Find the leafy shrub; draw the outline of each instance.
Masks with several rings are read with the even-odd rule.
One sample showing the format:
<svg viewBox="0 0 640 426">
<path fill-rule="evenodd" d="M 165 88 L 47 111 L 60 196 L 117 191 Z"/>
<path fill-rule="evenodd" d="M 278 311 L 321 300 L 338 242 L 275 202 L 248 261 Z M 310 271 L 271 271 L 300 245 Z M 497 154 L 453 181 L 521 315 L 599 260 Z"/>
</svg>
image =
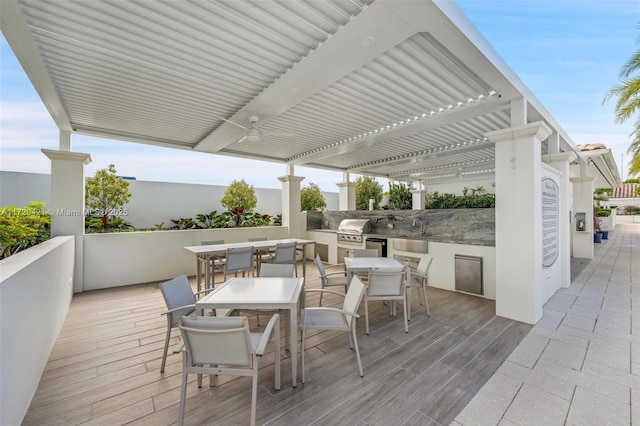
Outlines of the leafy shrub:
<svg viewBox="0 0 640 426">
<path fill-rule="evenodd" d="M 356 178 L 356 187 L 355 191 L 356 203 L 356 210 L 369 210 L 369 200 L 374 198 L 374 209 L 377 209 L 382 198 L 383 187 L 372 177 L 368 176 L 360 177 Z"/>
<path fill-rule="evenodd" d="M 449 209 L 472 208 L 495 208 L 495 194 L 486 192 L 482 186 L 471 189 L 465 187 L 461 196 L 449 193 L 439 194 L 437 191 L 432 194 L 427 194 L 425 206 L 426 209 Z"/>
<path fill-rule="evenodd" d="M 4 207 L 0 209 L 0 259 L 6 258 L 13 254 L 50 239 L 51 214 L 45 208 L 45 203 L 41 202 L 32 202 L 27 206 L 20 208 L 13 206 Z"/>
<path fill-rule="evenodd" d="M 222 206 L 227 208 L 231 211 L 242 209 L 250 211 L 257 206 L 257 199 L 254 188 L 242 179 L 241 181 L 234 180 L 229 186 L 225 192 L 220 202 Z"/>
<path fill-rule="evenodd" d="M 408 186 L 403 183 L 395 183 L 389 182 L 389 209 L 393 210 L 397 210 L 412 209 L 412 200 L 413 196 L 411 192 L 412 187 Z"/>
<path fill-rule="evenodd" d="M 327 207 L 326 201 L 319 187 L 315 183 L 310 183 L 309 185 L 302 188 L 300 193 L 301 199 L 301 211 L 307 211 L 322 210 Z"/>
<path fill-rule="evenodd" d="M 98 170 L 94 176 L 87 178 L 85 189 L 85 202 L 90 219 L 91 225 L 90 229 L 94 229 L 95 222 L 90 218 L 101 217 L 103 231 L 121 229 L 123 224 L 128 224 L 124 219 L 120 222 L 112 219 L 113 216 L 125 215 L 129 213 L 123 207 L 128 202 L 131 195 L 129 191 L 129 183 L 116 175 L 115 165 L 111 164 L 107 168 Z"/>
<path fill-rule="evenodd" d="M 609 217 L 611 213 L 611 209 L 607 208 L 603 208 L 597 207 L 595 210 L 595 216 L 600 217 Z"/>
<path fill-rule="evenodd" d="M 131 223 L 119 216 L 112 215 L 107 217 L 106 224 L 103 216 L 85 216 L 85 233 L 97 233 L 120 232 L 126 232 L 135 230 Z"/>
</svg>

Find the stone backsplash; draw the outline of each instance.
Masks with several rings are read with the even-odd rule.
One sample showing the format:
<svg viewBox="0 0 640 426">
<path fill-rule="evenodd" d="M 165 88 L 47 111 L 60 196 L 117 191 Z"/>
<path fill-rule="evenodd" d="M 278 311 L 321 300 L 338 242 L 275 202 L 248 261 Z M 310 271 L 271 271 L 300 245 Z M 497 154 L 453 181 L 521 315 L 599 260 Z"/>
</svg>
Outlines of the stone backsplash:
<svg viewBox="0 0 640 426">
<path fill-rule="evenodd" d="M 495 246 L 495 211 L 492 207 L 481 209 L 450 209 L 406 210 L 337 211 L 307 212 L 307 230 L 321 229 L 336 230 L 343 219 L 369 219 L 371 223 L 371 229 L 368 235 L 392 238 L 406 238 L 425 239 L 430 241 L 489 246 Z"/>
</svg>

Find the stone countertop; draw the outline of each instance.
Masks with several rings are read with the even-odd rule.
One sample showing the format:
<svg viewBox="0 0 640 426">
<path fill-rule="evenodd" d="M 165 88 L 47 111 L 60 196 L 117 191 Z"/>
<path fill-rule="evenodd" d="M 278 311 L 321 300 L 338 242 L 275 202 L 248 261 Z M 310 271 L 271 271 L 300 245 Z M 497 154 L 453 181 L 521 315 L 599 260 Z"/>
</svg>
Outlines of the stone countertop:
<svg viewBox="0 0 640 426">
<path fill-rule="evenodd" d="M 384 234 L 367 233 L 362 236 L 368 238 L 404 239 L 423 240 L 431 242 L 480 246 L 495 247 L 495 240 L 473 239 L 462 240 L 446 236 L 428 236 L 420 237 L 404 236 Z M 331 229 L 311 229 L 307 232 L 337 233 L 337 230 Z"/>
</svg>

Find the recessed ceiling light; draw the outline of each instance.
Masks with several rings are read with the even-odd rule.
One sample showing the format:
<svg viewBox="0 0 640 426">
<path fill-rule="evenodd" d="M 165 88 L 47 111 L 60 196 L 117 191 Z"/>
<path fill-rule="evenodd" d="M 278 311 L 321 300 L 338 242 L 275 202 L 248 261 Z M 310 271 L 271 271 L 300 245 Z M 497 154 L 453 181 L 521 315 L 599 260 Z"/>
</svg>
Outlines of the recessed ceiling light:
<svg viewBox="0 0 640 426">
<path fill-rule="evenodd" d="M 362 39 L 362 45 L 365 46 L 370 46 L 374 44 L 375 42 L 375 38 L 372 36 L 367 36 Z"/>
</svg>

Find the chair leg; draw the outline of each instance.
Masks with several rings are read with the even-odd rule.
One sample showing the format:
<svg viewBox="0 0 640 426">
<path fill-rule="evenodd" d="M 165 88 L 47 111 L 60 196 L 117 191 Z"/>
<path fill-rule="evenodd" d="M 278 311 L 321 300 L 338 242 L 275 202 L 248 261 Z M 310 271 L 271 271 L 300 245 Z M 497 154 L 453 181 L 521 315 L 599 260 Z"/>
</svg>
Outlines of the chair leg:
<svg viewBox="0 0 640 426">
<path fill-rule="evenodd" d="M 407 306 L 408 302 L 406 292 L 405 294 L 403 304 L 404 304 L 403 309 L 404 313 L 405 333 L 408 333 L 408 313 Z"/>
<path fill-rule="evenodd" d="M 274 343 L 275 381 L 275 389 L 280 391 L 281 387 L 281 360 L 280 337 L 280 321 L 278 320 L 274 328 L 274 338 L 273 336 Z M 289 321 L 286 321 L 285 327 L 288 331 L 289 327 Z"/>
<path fill-rule="evenodd" d="M 185 409 L 186 401 L 187 374 L 187 359 L 186 354 L 183 354 L 183 364 L 182 381 L 180 401 L 179 412 L 178 425 L 183 426 L 184 422 Z"/>
<path fill-rule="evenodd" d="M 408 300 L 408 304 L 405 305 L 406 310 L 407 308 L 407 314 L 409 322 L 411 319 L 411 286 L 407 286 L 405 289 L 406 296 L 406 300 Z M 420 293 L 421 292 L 418 291 L 419 294 Z M 420 298 L 420 294 L 419 295 Z"/>
<path fill-rule="evenodd" d="M 423 284 L 422 289 L 424 297 L 425 304 L 428 317 L 429 315 L 430 317 L 430 313 L 428 301 L 426 290 L 426 284 Z"/>
<path fill-rule="evenodd" d="M 305 382 L 305 347 L 306 329 L 304 325 L 304 318 L 302 318 L 303 325 L 302 329 L 301 348 L 301 358 L 302 380 L 303 385 Z"/>
<path fill-rule="evenodd" d="M 167 317 L 167 331 L 164 348 L 163 353 L 160 372 L 163 373 L 165 369 L 166 360 L 168 352 L 168 348 L 170 339 L 172 326 L 171 321 L 170 314 L 168 314 Z"/>
<path fill-rule="evenodd" d="M 257 395 L 258 375 L 258 362 L 257 357 L 254 356 L 253 376 L 252 385 L 252 392 L 251 415 L 251 426 L 255 426 L 256 416 Z"/>
<path fill-rule="evenodd" d="M 358 346 L 356 332 L 355 323 L 355 319 L 353 319 L 352 329 L 352 333 L 351 333 L 354 345 L 354 347 L 358 364 L 360 376 L 363 377 L 363 369 Z"/>
<path fill-rule="evenodd" d="M 368 300 L 365 300 L 365 322 L 366 334 L 369 335 L 369 321 L 368 304 Z"/>
</svg>

